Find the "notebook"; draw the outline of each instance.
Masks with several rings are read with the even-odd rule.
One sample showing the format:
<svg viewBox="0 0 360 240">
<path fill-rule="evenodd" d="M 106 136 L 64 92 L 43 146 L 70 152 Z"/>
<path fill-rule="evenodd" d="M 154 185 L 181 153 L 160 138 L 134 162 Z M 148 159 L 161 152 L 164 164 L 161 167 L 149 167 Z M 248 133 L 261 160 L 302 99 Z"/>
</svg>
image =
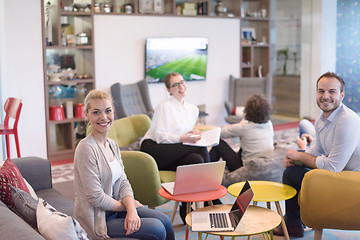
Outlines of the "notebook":
<svg viewBox="0 0 360 240">
<path fill-rule="evenodd" d="M 190 143 L 186 142 L 182 144 L 187 145 L 206 147 L 215 146 L 219 144 L 220 136 L 221 132 L 221 128 L 219 127 L 215 127 L 215 128 L 208 130 L 206 130 L 202 131 L 202 137 L 198 142 L 194 143 Z"/>
<path fill-rule="evenodd" d="M 216 162 L 204 163 L 185 165 L 177 166 L 176 173 L 175 182 L 161 183 L 162 187 L 172 195 L 178 195 L 199 192 L 210 191 L 219 189 L 221 184 L 224 172 L 225 166 L 225 161 L 220 161 Z"/>
<path fill-rule="evenodd" d="M 254 196 L 254 193 L 250 185 L 249 181 L 246 181 L 241 191 L 232 207 L 230 211 L 225 211 L 213 212 L 215 211 L 206 212 L 204 211 L 192 212 L 192 230 L 195 231 L 207 232 L 208 231 L 214 232 L 219 231 L 233 231 L 235 230 Z"/>
</svg>

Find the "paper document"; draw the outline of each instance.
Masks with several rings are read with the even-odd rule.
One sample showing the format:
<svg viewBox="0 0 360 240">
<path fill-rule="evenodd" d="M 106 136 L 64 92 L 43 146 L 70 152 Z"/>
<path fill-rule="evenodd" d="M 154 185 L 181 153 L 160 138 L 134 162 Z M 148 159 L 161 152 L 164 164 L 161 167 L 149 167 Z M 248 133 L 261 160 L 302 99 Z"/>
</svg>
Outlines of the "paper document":
<svg viewBox="0 0 360 240">
<path fill-rule="evenodd" d="M 219 144 L 221 129 L 220 127 L 215 127 L 215 128 L 208 130 L 202 131 L 202 139 L 195 143 L 183 143 L 184 145 L 201 146 L 206 146 L 204 147 L 211 146 L 215 146 Z"/>
</svg>

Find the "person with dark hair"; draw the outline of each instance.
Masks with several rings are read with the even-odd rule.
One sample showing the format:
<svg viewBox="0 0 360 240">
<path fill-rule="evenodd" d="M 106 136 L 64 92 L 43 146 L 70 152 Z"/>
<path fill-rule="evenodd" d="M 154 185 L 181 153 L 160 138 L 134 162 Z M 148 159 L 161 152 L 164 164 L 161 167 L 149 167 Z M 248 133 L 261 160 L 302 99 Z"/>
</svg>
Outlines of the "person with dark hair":
<svg viewBox="0 0 360 240">
<path fill-rule="evenodd" d="M 259 95 L 252 95 L 246 102 L 244 110 L 244 118 L 239 123 L 223 126 L 221 130 L 221 138 L 239 137 L 241 147 L 237 154 L 224 140 L 220 140 L 219 145 L 212 147 L 210 154 L 210 161 L 217 161 L 221 158 L 226 161 L 226 165 L 229 171 L 233 171 L 243 166 L 243 162 L 264 152 L 275 149 L 273 141 L 274 135 L 273 125 L 270 119 L 271 107 L 266 99 Z"/>
<path fill-rule="evenodd" d="M 360 171 L 360 118 L 354 111 L 345 106 L 342 102 L 345 95 L 345 82 L 341 77 L 334 73 L 330 72 L 326 72 L 318 78 L 317 82 L 316 95 L 317 105 L 323 111 L 315 121 L 315 138 L 309 147 L 304 151 L 298 151 L 294 149 L 288 150 L 283 160 L 282 164 L 285 169 L 283 173 L 283 183 L 294 187 L 299 194 L 305 173 L 314 169 L 324 169 L 335 172 L 348 171 Z M 298 193 L 292 198 L 285 201 L 285 209 L 286 213 L 284 217 L 289 235 L 291 237 L 303 237 L 304 233 L 304 228 L 300 216 L 300 207 L 298 203 Z M 274 235 L 284 236 L 282 228 L 280 225 L 274 229 Z M 295 161 L 303 162 L 303 166 L 295 165 Z"/>
</svg>

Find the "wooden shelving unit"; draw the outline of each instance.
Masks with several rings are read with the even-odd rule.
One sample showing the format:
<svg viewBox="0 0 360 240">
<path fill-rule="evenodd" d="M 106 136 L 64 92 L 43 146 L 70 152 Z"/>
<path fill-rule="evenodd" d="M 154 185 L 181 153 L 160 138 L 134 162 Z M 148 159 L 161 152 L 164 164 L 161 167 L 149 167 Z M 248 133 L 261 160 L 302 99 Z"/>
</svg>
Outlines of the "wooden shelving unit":
<svg viewBox="0 0 360 240">
<path fill-rule="evenodd" d="M 88 8 L 83 11 L 65 11 L 63 6 L 73 6 L 74 2 L 71 0 L 66 0 L 62 1 L 58 0 L 42 0 L 43 57 L 44 67 L 44 83 L 46 115 L 47 149 L 49 161 L 54 161 L 73 158 L 75 149 L 78 142 L 84 134 L 77 134 L 77 129 L 85 129 L 85 122 L 83 118 L 78 118 L 74 115 L 75 105 L 78 101 L 76 91 L 77 87 L 81 86 L 88 91 L 95 88 L 95 74 L 93 31 L 93 14 L 92 10 Z M 50 106 L 58 105 L 62 101 L 62 107 L 70 106 L 64 102 L 70 102 L 73 110 L 73 116 L 67 116 L 64 110 L 65 119 L 61 120 L 55 120 L 51 119 Z M 59 66 L 58 72 L 64 71 L 69 68 L 77 72 L 72 78 L 64 72 L 60 78 L 55 81 L 49 78 L 50 70 L 50 66 Z M 53 39 L 50 45 L 47 39 L 47 35 L 48 7 L 50 10 L 50 17 L 52 24 L 51 34 Z M 88 42 L 80 45 L 76 38 L 78 33 L 86 33 Z M 68 39 L 66 45 L 62 41 L 63 31 L 65 38 L 68 34 L 74 36 Z M 54 97 L 54 89 L 61 90 L 61 94 L 56 100 Z M 92 1 L 87 2 L 92 6 Z M 72 45 L 70 40 L 74 41 Z M 54 104 L 55 100 L 58 103 Z"/>
<path fill-rule="evenodd" d="M 265 39 L 269 42 L 269 20 L 270 0 L 242 0 L 238 1 L 226 0 L 221 1 L 228 11 L 224 14 L 218 11 L 218 0 L 188 0 L 189 5 L 202 6 L 202 10 L 197 9 L 196 15 L 183 15 L 184 0 L 153 0 L 153 5 L 147 5 L 145 9 L 142 0 L 42 0 L 43 58 L 45 103 L 46 107 L 46 125 L 48 160 L 53 161 L 65 159 L 72 159 L 77 143 L 82 138 L 76 135 L 76 128 L 80 126 L 84 127 L 84 119 L 72 117 L 61 120 L 50 120 L 50 108 L 53 104 L 51 92 L 57 87 L 69 89 L 74 89 L 81 84 L 86 88 L 87 92 L 95 87 L 94 29 L 94 15 L 103 15 L 166 16 L 178 17 L 233 18 L 239 19 L 241 23 L 240 34 L 245 27 L 255 28 L 258 43 L 245 44 L 241 42 L 241 57 L 240 76 L 256 76 L 256 70 L 261 64 L 263 75 L 270 73 L 269 54 L 269 44 L 258 41 Z M 74 62 L 73 67 L 77 74 L 88 77 L 84 79 L 63 79 L 55 81 L 49 80 L 49 65 L 60 65 L 62 70 L 69 68 L 60 62 L 61 57 Z M 62 41 L 63 32 L 67 39 L 69 31 L 73 32 L 75 40 L 78 33 L 86 33 L 88 40 L 88 44 L 69 44 L 69 40 L 65 46 Z M 53 40 L 51 46 L 47 42 L 47 19 L 46 8 L 50 1 L 50 18 L 52 22 L 52 30 Z M 245 11 L 251 13 L 260 11 L 265 5 L 267 13 L 266 17 L 241 15 Z M 82 11 L 76 10 L 74 3 L 87 2 L 90 6 Z M 76 103 L 76 96 L 62 99 Z M 131 5 L 131 12 L 125 12 L 128 7 L 124 5 Z M 160 9 L 153 6 L 160 4 Z"/>
<path fill-rule="evenodd" d="M 265 76 L 271 72 L 270 67 L 270 0 L 241 0 L 241 14 L 240 18 L 241 24 L 241 30 L 240 30 L 242 42 L 241 43 L 241 71 L 240 76 L 245 77 L 254 77 Z M 248 35 L 251 31 L 253 39 Z M 261 70 L 259 74 L 259 66 Z"/>
</svg>

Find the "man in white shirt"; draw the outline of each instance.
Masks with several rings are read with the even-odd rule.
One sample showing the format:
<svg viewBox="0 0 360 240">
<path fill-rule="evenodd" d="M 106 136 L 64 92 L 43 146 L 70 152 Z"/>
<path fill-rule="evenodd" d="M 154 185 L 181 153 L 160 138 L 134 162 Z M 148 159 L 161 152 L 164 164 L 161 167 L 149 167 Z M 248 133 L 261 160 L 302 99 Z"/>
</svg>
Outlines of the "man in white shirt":
<svg viewBox="0 0 360 240">
<path fill-rule="evenodd" d="M 317 104 L 323 113 L 316 119 L 315 124 L 316 137 L 310 148 L 303 152 L 292 149 L 287 152 L 282 164 L 286 168 L 283 174 L 283 183 L 292 186 L 299 192 L 304 174 L 312 169 L 316 168 L 329 170 L 335 172 L 340 172 L 344 170 L 356 171 L 360 171 L 360 119 L 357 114 L 342 103 L 345 95 L 345 83 L 343 79 L 334 73 L 328 72 L 319 77 L 317 84 Z M 285 202 L 286 209 L 285 220 L 290 237 L 303 237 L 304 231 L 300 216 L 300 208 L 298 204 L 298 195 L 290 199 Z M 280 226 L 273 230 L 275 235 L 284 235 Z M 294 160 L 300 161 L 306 165 L 304 167 L 294 165 Z"/>
</svg>

